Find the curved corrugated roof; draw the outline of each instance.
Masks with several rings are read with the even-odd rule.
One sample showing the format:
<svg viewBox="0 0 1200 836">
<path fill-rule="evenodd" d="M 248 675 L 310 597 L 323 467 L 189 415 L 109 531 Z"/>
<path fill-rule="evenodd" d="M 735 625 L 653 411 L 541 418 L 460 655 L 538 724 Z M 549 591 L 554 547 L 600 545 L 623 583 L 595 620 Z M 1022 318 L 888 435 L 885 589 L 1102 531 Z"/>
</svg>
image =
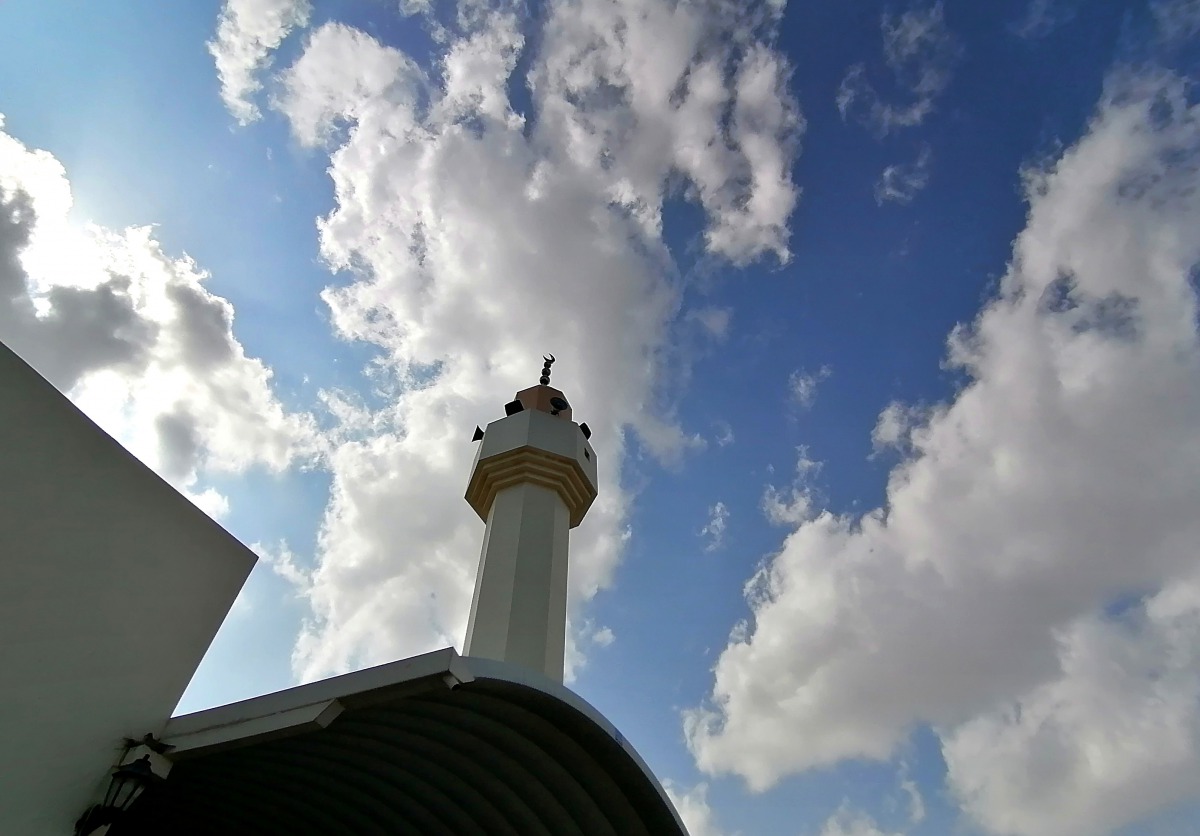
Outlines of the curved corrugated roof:
<svg viewBox="0 0 1200 836">
<path fill-rule="evenodd" d="M 407 670 L 397 663 L 237 704 L 173 720 L 165 736 L 177 745 L 168 781 L 138 801 L 127 818 L 109 831 L 114 836 L 172 833 L 255 834 L 394 834 L 542 836 L 666 836 L 687 833 L 654 776 L 620 734 L 592 707 L 564 687 L 506 664 L 458 657 L 452 650 L 415 658 Z"/>
</svg>

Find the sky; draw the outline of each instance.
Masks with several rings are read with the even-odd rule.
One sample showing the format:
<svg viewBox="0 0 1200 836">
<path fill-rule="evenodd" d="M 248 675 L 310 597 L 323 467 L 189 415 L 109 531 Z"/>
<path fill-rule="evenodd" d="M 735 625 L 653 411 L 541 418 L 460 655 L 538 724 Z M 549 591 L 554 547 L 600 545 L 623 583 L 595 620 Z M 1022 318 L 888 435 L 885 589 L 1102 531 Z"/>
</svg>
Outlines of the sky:
<svg viewBox="0 0 1200 836">
<path fill-rule="evenodd" d="M 568 685 L 609 717 L 660 777 L 693 836 L 834 836 L 1200 834 L 1200 126 L 1197 0 L 1023 0 L 918 2 L 742 0 L 128 0 L 118 3 L 5 0 L 0 22 L 0 337 L 116 438 L 261 557 L 177 710 L 184 713 L 451 645 L 461 649 L 483 530 L 463 498 L 475 426 L 497 419 L 515 391 L 536 383 L 543 353 L 555 353 L 554 380 L 595 435 L 601 494 L 571 541 Z"/>
</svg>

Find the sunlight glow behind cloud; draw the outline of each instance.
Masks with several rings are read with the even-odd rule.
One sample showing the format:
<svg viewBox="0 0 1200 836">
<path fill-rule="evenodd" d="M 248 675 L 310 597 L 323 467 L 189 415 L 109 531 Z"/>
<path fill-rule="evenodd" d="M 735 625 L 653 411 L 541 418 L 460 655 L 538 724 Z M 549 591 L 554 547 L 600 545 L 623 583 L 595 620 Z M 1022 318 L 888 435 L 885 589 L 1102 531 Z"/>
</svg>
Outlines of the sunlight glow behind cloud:
<svg viewBox="0 0 1200 836">
<path fill-rule="evenodd" d="M 232 333 L 233 306 L 204 288 L 205 274 L 191 259 L 165 256 L 149 228 L 75 230 L 66 219 L 72 200 L 65 170 L 49 153 L 30 149 L 0 131 L 0 330 L 6 343 L 73 399 L 101 426 L 211 514 L 227 510 L 226 500 L 212 489 L 196 488 L 201 472 L 240 473 L 256 465 L 277 471 L 319 454 L 320 445 L 312 417 L 286 411 L 272 392 L 270 370 L 259 360 L 247 356 Z"/>
</svg>

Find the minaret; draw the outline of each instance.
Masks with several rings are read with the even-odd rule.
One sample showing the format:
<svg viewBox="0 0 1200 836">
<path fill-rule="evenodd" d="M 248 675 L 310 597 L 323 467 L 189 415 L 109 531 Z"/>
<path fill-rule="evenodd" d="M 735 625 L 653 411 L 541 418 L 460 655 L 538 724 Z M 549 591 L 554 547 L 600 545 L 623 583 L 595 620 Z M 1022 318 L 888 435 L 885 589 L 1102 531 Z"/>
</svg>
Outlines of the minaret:
<svg viewBox="0 0 1200 836">
<path fill-rule="evenodd" d="M 563 680 L 568 562 L 568 530 L 580 524 L 597 494 L 596 458 L 587 425 L 573 423 L 571 408 L 561 391 L 548 386 L 553 355 L 548 355 L 538 385 L 519 392 L 505 407 L 506 416 L 475 432 L 474 440 L 480 441 L 465 497 L 486 526 L 463 654 L 510 662 L 531 668 L 558 682 Z"/>
</svg>

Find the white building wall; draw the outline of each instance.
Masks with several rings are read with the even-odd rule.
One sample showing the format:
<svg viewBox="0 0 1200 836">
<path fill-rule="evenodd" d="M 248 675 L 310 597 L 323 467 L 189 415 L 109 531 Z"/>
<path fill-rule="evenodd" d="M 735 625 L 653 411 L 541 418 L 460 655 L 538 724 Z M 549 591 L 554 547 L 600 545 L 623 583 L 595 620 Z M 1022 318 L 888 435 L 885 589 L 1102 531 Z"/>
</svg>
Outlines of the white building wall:
<svg viewBox="0 0 1200 836">
<path fill-rule="evenodd" d="M 253 554 L 107 436 L 13 353 L 0 344 L 0 835 L 61 836 L 68 834 L 120 753 L 122 739 L 161 731 L 255 562 Z"/>
</svg>

